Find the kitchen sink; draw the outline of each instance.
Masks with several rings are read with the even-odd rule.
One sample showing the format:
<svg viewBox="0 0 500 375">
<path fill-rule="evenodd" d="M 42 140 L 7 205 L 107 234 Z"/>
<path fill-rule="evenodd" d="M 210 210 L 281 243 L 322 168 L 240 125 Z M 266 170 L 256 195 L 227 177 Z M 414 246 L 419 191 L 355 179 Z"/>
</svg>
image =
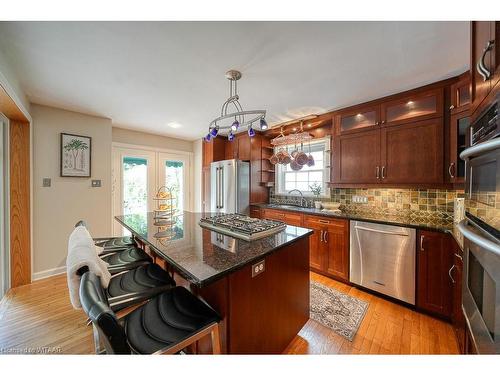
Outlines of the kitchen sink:
<svg viewBox="0 0 500 375">
<path fill-rule="evenodd" d="M 295 205 L 281 204 L 271 204 L 267 206 L 270 208 L 275 208 L 280 209 L 278 208 L 289 209 L 303 209 L 304 207 L 299 206 Z"/>
</svg>

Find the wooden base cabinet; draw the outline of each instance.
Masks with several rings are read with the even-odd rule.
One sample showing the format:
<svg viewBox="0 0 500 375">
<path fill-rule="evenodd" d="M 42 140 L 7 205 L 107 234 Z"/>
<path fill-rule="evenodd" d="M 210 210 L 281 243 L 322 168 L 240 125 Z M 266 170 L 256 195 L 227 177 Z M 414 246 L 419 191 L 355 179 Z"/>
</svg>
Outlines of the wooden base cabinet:
<svg viewBox="0 0 500 375">
<path fill-rule="evenodd" d="M 312 270 L 324 274 L 345 282 L 349 282 L 349 226 L 347 220 L 326 218 L 310 215 L 304 215 L 303 226 L 314 230 L 314 234 L 310 238 L 310 266 Z"/>
<path fill-rule="evenodd" d="M 450 239 L 454 257 L 452 267 L 450 268 L 449 275 L 452 282 L 452 300 L 451 319 L 457 340 L 458 345 L 461 353 L 465 353 L 466 325 L 465 317 L 462 308 L 462 291 L 463 269 L 462 251 L 453 239 Z"/>
<path fill-rule="evenodd" d="M 418 243 L 417 250 L 417 307 L 422 310 L 442 317 L 450 320 L 452 308 L 453 284 L 451 273 L 454 262 L 454 252 L 450 245 L 451 237 L 445 233 L 429 231 L 419 230 L 417 239 Z"/>
</svg>

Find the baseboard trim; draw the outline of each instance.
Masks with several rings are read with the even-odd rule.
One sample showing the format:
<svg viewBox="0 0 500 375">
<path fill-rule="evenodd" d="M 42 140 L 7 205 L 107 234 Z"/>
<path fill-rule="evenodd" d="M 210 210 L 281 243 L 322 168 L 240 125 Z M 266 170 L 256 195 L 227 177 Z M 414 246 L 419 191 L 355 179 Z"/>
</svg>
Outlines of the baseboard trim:
<svg viewBox="0 0 500 375">
<path fill-rule="evenodd" d="M 38 280 L 65 273 L 66 271 L 66 266 L 62 266 L 60 267 L 54 268 L 43 271 L 37 272 L 33 274 L 33 281 L 34 281 Z"/>
</svg>

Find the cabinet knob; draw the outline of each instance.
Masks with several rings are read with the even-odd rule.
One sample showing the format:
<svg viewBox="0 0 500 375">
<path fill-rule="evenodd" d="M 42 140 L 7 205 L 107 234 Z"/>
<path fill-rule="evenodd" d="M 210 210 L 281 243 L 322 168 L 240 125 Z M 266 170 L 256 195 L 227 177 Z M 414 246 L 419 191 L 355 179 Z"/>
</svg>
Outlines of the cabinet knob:
<svg viewBox="0 0 500 375">
<path fill-rule="evenodd" d="M 424 237 L 426 236 L 422 235 L 420 237 L 420 250 L 423 251 L 425 250 L 423 245 L 424 239 Z"/>
<path fill-rule="evenodd" d="M 385 124 L 385 122 L 387 121 L 383 120 L 382 119 L 381 124 Z"/>
<path fill-rule="evenodd" d="M 454 172 L 455 168 L 454 169 L 455 163 L 453 162 L 451 163 L 450 164 L 448 170 L 449 174 L 451 178 L 455 178 L 455 176 Z"/>
<path fill-rule="evenodd" d="M 452 110 L 456 107 L 454 105 L 450 105 L 449 109 Z"/>
</svg>

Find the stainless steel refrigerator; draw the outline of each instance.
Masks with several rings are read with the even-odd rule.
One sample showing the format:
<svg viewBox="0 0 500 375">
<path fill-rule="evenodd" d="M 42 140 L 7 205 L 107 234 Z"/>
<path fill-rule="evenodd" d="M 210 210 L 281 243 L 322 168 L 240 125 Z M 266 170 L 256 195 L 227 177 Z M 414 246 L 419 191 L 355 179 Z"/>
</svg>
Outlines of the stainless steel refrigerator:
<svg viewBox="0 0 500 375">
<path fill-rule="evenodd" d="M 211 169 L 210 173 L 211 181 L 211 212 L 218 213 L 239 213 L 248 215 L 249 211 L 250 175 L 250 166 L 249 162 L 240 161 L 235 159 L 211 162 Z"/>
</svg>

